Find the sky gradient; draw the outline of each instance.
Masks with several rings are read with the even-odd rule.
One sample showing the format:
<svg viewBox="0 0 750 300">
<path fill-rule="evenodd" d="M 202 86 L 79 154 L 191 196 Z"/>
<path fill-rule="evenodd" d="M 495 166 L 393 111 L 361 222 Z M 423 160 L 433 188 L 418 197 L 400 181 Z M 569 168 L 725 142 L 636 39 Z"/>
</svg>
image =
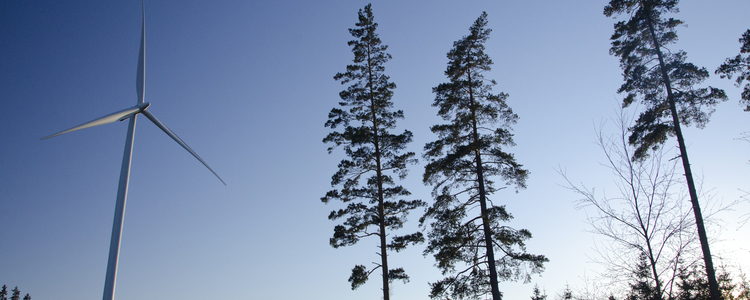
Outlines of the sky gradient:
<svg viewBox="0 0 750 300">
<path fill-rule="evenodd" d="M 336 223 L 326 218 L 340 203 L 320 203 L 343 152 L 328 154 L 322 140 L 329 131 L 323 126 L 343 87 L 332 78 L 354 58 L 347 42 L 364 2 L 342 1 L 146 1 L 146 101 L 151 103 L 149 110 L 178 135 L 228 183 L 226 187 L 189 154 L 145 118 L 138 118 L 115 299 L 381 299 L 379 277 L 352 292 L 347 281 L 352 266 L 378 260 L 375 239 L 337 250 L 327 244 Z M 17 286 L 34 299 L 99 299 L 102 293 L 114 206 L 127 123 L 121 122 L 75 132 L 43 141 L 39 138 L 136 104 L 135 79 L 141 24 L 141 2 L 2 0 L 0 4 L 0 212 L 0 285 Z M 549 257 L 546 271 L 529 284 L 501 282 L 506 299 L 526 299 L 536 283 L 553 297 L 568 284 L 575 289 L 585 284 L 583 277 L 594 277 L 600 266 L 592 262 L 599 237 L 587 232 L 586 211 L 574 209 L 578 196 L 563 187 L 562 169 L 572 180 L 613 193 L 611 174 L 599 164 L 605 160 L 595 142 L 597 127 L 610 134 L 622 97 L 615 92 L 623 81 L 617 58 L 608 54 L 614 21 L 601 13 L 608 1 L 373 1 L 373 10 L 379 35 L 393 57 L 384 67 L 397 87 L 392 102 L 407 116 L 397 126 L 415 133 L 409 149 L 421 155 L 424 144 L 435 139 L 428 126 L 442 122 L 433 106 L 432 87 L 444 82 L 448 51 L 483 11 L 487 11 L 491 34 L 485 50 L 495 64 L 485 77 L 499 82 L 494 91 L 509 93 L 508 103 L 521 118 L 514 129 L 516 146 L 509 150 L 530 172 L 527 189 L 515 194 L 509 188 L 492 197 L 515 216 L 510 226 L 529 229 L 533 235 L 527 251 Z M 750 129 L 750 116 L 738 103 L 741 89 L 713 74 L 706 84 L 725 89 L 730 100 L 719 105 L 705 129 L 684 129 L 694 173 L 715 203 L 736 201 L 750 189 L 750 143 L 737 139 Z M 743 0 L 681 1 L 678 17 L 689 26 L 678 28 L 679 41 L 672 49 L 685 49 L 689 61 L 713 71 L 726 59 L 739 53 L 738 37 L 750 27 L 750 2 Z M 709 227 L 716 264 L 750 266 L 750 225 L 740 223 L 750 211 L 747 200 L 733 211 L 715 216 L 724 221 Z M 441 278 L 431 256 L 422 256 L 423 245 L 389 256 L 389 265 L 404 267 L 412 282 L 392 284 L 392 299 L 428 299 L 428 282 Z M 430 188 L 421 184 L 422 162 L 401 183 L 418 198 L 430 202 Z M 420 214 L 414 213 L 408 226 L 415 227 Z"/>
</svg>

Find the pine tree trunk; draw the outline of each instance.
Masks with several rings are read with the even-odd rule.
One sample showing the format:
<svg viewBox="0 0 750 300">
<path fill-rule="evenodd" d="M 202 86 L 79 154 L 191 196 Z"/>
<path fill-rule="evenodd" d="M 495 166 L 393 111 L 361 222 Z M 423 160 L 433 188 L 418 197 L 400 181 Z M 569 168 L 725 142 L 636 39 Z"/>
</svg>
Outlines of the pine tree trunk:
<svg viewBox="0 0 750 300">
<path fill-rule="evenodd" d="M 493 300 L 501 300 L 501 299 L 494 255 L 492 234 L 488 217 L 486 199 L 486 193 L 484 185 L 483 171 L 481 159 L 478 148 L 476 154 L 477 167 L 476 165 L 477 178 L 479 185 L 479 190 L 481 211 L 484 235 L 486 245 L 488 266 Z M 476 124 L 474 128 L 476 136 Z"/>
<path fill-rule="evenodd" d="M 379 148 L 376 143 L 377 174 L 379 201 L 378 211 L 380 222 L 379 231 L 381 254 L 381 264 L 383 284 L 383 300 L 389 300 L 389 280 L 387 254 L 387 246 L 385 226 L 385 220 L 384 203 L 382 183 L 382 174 L 380 166 Z"/>
<path fill-rule="evenodd" d="M 389 293 L 389 280 L 387 254 L 387 245 L 385 227 L 385 218 L 383 193 L 381 172 L 380 165 L 380 157 L 377 155 L 378 181 L 379 203 L 378 211 L 380 220 L 380 233 L 379 231 L 381 254 L 381 262 L 383 285 L 383 300 L 390 300 Z M 377 146 L 376 148 L 376 153 L 379 153 Z"/>
<path fill-rule="evenodd" d="M 377 113 L 377 109 L 374 97 L 373 85 L 375 84 L 372 72 L 371 55 L 370 57 L 371 50 L 368 44 L 368 65 L 369 97 L 371 102 L 371 106 L 373 129 L 373 142 L 375 150 L 377 187 L 378 191 L 378 207 L 379 229 L 381 264 L 382 275 L 383 297 L 384 300 L 390 300 L 388 267 L 387 254 L 387 246 L 385 222 L 386 218 L 384 208 L 384 197 L 381 162 L 381 156 L 378 131 Z"/>
<path fill-rule="evenodd" d="M 495 261 L 492 234 L 489 222 L 486 200 L 486 192 L 484 184 L 483 166 L 479 146 L 479 137 L 475 109 L 476 111 L 473 90 L 470 86 L 469 92 L 470 108 L 472 115 L 473 142 L 477 145 L 477 149 L 475 151 L 476 171 L 479 191 L 479 198 L 481 210 L 481 216 L 486 247 L 491 289 L 493 300 L 501 300 L 501 298 Z M 469 71 L 468 78 L 469 85 L 471 83 L 471 71 Z"/>
<path fill-rule="evenodd" d="M 679 148 L 692 205 L 704 259 L 709 285 L 711 300 L 720 300 L 721 296 L 716 278 L 706 232 L 695 186 L 684 140 L 675 103 L 673 96 L 670 79 L 667 73 L 659 42 L 656 38 L 654 26 L 650 14 L 647 14 L 647 22 L 659 61 L 661 72 L 667 92 L 667 97 L 673 121 L 674 128 L 678 141 Z"/>
</svg>

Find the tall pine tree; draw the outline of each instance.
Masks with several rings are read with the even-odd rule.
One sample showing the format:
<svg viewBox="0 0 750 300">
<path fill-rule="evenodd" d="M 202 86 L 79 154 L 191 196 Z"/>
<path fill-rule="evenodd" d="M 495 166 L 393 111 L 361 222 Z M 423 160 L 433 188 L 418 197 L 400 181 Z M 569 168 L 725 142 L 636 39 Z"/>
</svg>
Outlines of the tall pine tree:
<svg viewBox="0 0 750 300">
<path fill-rule="evenodd" d="M 389 232 L 403 227 L 407 214 L 412 210 L 425 205 L 421 200 L 404 200 L 411 194 L 404 187 L 395 184 L 390 172 L 403 179 L 407 172 L 407 164 L 416 163 L 415 153 L 405 151 L 406 146 L 412 139 L 412 133 L 406 130 L 400 134 L 390 133 L 396 126 L 396 120 L 405 117 L 402 110 L 393 110 L 392 95 L 396 86 L 384 73 L 384 65 L 391 57 L 375 31 L 378 25 L 374 21 L 370 3 L 358 15 L 357 27 L 349 30 L 354 39 L 348 43 L 352 47 L 354 54 L 353 64 L 347 66 L 346 72 L 336 74 L 334 78 L 344 84 L 352 84 L 340 94 L 340 108 L 332 108 L 325 126 L 335 130 L 322 141 L 332 144 L 329 153 L 341 145 L 348 157 L 339 163 L 339 170 L 332 176 L 332 186 L 342 188 L 329 191 L 321 200 L 326 203 L 336 198 L 347 204 L 346 208 L 332 211 L 328 218 L 334 220 L 344 218 L 343 224 L 335 226 L 330 243 L 335 248 L 354 245 L 362 238 L 373 236 L 379 238 L 379 249 L 380 263 L 370 269 L 363 265 L 355 266 L 349 279 L 353 290 L 362 285 L 376 269 L 381 269 L 384 299 L 389 300 L 389 283 L 396 279 L 408 281 L 408 277 L 402 268 L 389 268 L 387 251 L 392 250 L 397 252 L 412 244 L 423 242 L 424 238 L 421 232 L 388 238 Z"/>
<path fill-rule="evenodd" d="M 710 87 L 706 88 L 695 87 L 709 77 L 708 71 L 685 61 L 687 54 L 683 51 L 669 51 L 666 46 L 675 42 L 677 38 L 675 28 L 684 23 L 678 19 L 662 17 L 666 13 L 678 13 L 678 0 L 611 0 L 604 10 L 604 14 L 609 17 L 618 14 L 625 14 L 631 18 L 615 23 L 610 53 L 619 57 L 625 82 L 617 92 L 627 94 L 623 101 L 624 108 L 636 102 L 641 102 L 644 106 L 644 110 L 631 128 L 629 142 L 637 147 L 633 159 L 637 160 L 647 157 L 649 149 L 657 149 L 667 140 L 668 136 L 676 136 L 690 195 L 710 286 L 712 300 L 719 300 L 720 296 L 700 207 L 683 136 L 681 126 L 694 124 L 701 129 L 706 124 L 717 103 L 728 100 L 723 90 Z"/>
<path fill-rule="evenodd" d="M 426 165 L 423 181 L 433 186 L 434 201 L 420 221 L 423 225 L 430 219 L 429 242 L 424 254 L 433 253 L 438 266 L 447 277 L 431 284 L 431 298 L 476 298 L 491 292 L 493 300 L 501 300 L 498 280 L 529 280 L 532 273 L 541 273 L 546 257 L 526 253 L 524 241 L 531 237 L 531 233 L 524 229 L 519 230 L 500 224 L 513 218 L 502 206 L 494 205 L 489 196 L 509 185 L 517 189 L 524 188 L 528 172 L 517 163 L 513 155 L 502 149 L 514 145 L 510 126 L 515 123 L 518 117 L 505 102 L 507 94 L 491 94 L 492 87 L 497 83 L 493 80 L 485 80 L 483 73 L 489 71 L 493 61 L 484 52 L 484 44 L 489 38 L 490 29 L 486 29 L 487 15 L 484 11 L 470 28 L 470 34 L 455 42 L 454 47 L 448 54 L 449 62 L 445 73 L 450 81 L 432 89 L 436 96 L 433 106 L 439 107 L 439 116 L 451 123 L 432 126 L 430 130 L 438 136 L 438 140 L 426 144 L 424 157 L 430 162 Z M 499 178 L 503 186 L 497 188 L 493 178 Z"/>
</svg>

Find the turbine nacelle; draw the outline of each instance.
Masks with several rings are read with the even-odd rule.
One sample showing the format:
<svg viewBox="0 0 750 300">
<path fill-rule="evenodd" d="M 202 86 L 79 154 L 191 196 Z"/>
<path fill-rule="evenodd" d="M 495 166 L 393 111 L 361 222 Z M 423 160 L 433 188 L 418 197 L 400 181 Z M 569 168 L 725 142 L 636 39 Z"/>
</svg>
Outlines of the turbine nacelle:
<svg viewBox="0 0 750 300">
<path fill-rule="evenodd" d="M 144 103 L 137 104 L 137 105 L 133 107 L 137 107 L 141 110 L 135 114 L 137 114 L 142 112 L 146 110 L 150 105 L 149 101 Z"/>
<path fill-rule="evenodd" d="M 133 114 L 131 115 L 127 115 L 122 117 L 119 121 L 123 121 L 128 119 L 134 115 L 136 115 L 143 112 L 144 111 L 150 106 L 150 103 L 142 103 L 132 107 L 135 108 L 139 108 L 139 110 Z"/>
</svg>

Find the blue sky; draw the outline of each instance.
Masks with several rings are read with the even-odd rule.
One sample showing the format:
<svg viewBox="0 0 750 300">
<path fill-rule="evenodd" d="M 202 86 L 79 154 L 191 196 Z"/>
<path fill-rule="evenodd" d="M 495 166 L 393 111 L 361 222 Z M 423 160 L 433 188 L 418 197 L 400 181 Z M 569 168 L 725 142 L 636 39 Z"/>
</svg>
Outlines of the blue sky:
<svg viewBox="0 0 750 300">
<path fill-rule="evenodd" d="M 327 154 L 322 138 L 329 132 L 323 125 L 343 86 L 332 79 L 354 57 L 346 44 L 358 10 L 369 2 L 343 1 L 147 1 L 146 6 L 146 101 L 152 104 L 149 110 L 185 141 L 227 182 L 226 188 L 198 162 L 143 117 L 137 126 L 116 293 L 117 299 L 172 298 L 279 299 L 296 297 L 338 299 L 381 299 L 377 278 L 356 291 L 350 291 L 347 279 L 352 266 L 377 260 L 374 240 L 335 250 L 327 244 L 335 223 L 325 218 L 338 204 L 321 204 L 342 153 Z M 102 292 L 118 178 L 127 124 L 119 122 L 40 141 L 42 137 L 136 104 L 135 77 L 141 22 L 141 2 L 2 0 L 0 4 L 0 104 L 0 283 L 18 287 L 36 299 L 98 299 Z M 573 208 L 578 196 L 561 187 L 565 180 L 555 170 L 564 169 L 571 178 L 605 190 L 613 186 L 608 172 L 598 164 L 605 159 L 595 144 L 595 127 L 616 115 L 621 97 L 615 93 L 622 80 L 617 58 L 608 55 L 613 20 L 601 15 L 605 1 L 374 1 L 373 8 L 380 36 L 393 56 L 385 71 L 397 85 L 393 101 L 407 116 L 398 125 L 415 133 L 409 150 L 420 153 L 424 144 L 435 138 L 427 128 L 441 121 L 433 107 L 431 88 L 445 81 L 446 53 L 483 11 L 487 11 L 492 32 L 486 51 L 496 63 L 487 77 L 498 81 L 495 91 L 509 93 L 508 103 L 521 118 L 515 128 L 517 146 L 510 151 L 531 171 L 527 189 L 517 194 L 504 190 L 493 197 L 515 216 L 512 226 L 529 229 L 534 235 L 527 250 L 550 257 L 546 272 L 529 284 L 501 283 L 506 299 L 529 297 L 535 282 L 553 296 L 569 283 L 574 289 L 601 267 L 591 262 L 597 237 L 587 232 L 586 212 Z M 693 171 L 703 178 L 703 186 L 717 201 L 732 202 L 748 191 L 750 144 L 736 139 L 749 130 L 750 116 L 738 104 L 740 89 L 714 75 L 707 83 L 725 89 L 731 100 L 720 104 L 707 128 L 685 130 Z M 739 53 L 738 39 L 749 26 L 750 1 L 738 0 L 682 1 L 678 17 L 689 25 L 678 30 L 680 40 L 672 49 L 686 49 L 689 61 L 713 71 L 725 58 Z M 746 203 L 719 217 L 725 221 L 711 230 L 718 240 L 712 250 L 729 264 L 750 266 L 750 226 L 737 223 L 750 210 Z M 431 257 L 422 257 L 422 245 L 391 256 L 391 265 L 404 267 L 411 276 L 410 284 L 394 283 L 393 299 L 427 299 L 428 283 L 440 277 Z M 430 188 L 421 185 L 422 164 L 414 167 L 403 185 L 422 200 L 430 201 Z"/>
</svg>

